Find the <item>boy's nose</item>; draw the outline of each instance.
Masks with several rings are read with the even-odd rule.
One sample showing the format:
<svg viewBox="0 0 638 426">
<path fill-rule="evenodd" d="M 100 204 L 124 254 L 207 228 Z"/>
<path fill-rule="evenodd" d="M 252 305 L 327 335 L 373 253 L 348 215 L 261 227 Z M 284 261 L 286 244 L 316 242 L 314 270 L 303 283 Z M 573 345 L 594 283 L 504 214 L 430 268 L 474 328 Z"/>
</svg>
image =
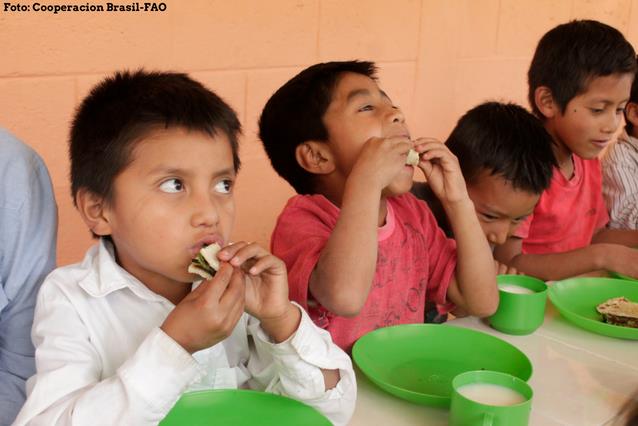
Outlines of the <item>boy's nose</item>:
<svg viewBox="0 0 638 426">
<path fill-rule="evenodd" d="M 623 121 L 623 114 L 618 114 L 614 112 L 614 113 L 608 115 L 604 123 L 602 131 L 608 134 L 616 131 Z"/>
<path fill-rule="evenodd" d="M 193 197 L 192 204 L 193 202 L 193 208 L 191 218 L 191 225 L 194 227 L 208 227 L 216 225 L 219 219 L 218 208 L 215 198 L 209 195 L 207 196 Z"/>
<path fill-rule="evenodd" d="M 509 231 L 509 226 L 498 226 L 498 227 L 491 229 L 487 236 L 488 242 L 495 245 L 499 245 L 504 244 L 508 237 Z"/>
<path fill-rule="evenodd" d="M 405 120 L 403 113 L 400 108 L 395 107 L 391 107 L 390 114 L 389 112 L 390 121 L 393 122 L 403 123 Z"/>
</svg>

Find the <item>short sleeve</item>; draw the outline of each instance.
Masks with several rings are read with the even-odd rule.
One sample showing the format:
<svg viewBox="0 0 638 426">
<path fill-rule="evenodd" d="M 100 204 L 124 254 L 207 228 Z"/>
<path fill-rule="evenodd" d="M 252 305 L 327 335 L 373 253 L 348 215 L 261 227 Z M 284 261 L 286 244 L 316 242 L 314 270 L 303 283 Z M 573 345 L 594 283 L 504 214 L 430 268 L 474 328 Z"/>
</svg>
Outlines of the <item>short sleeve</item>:
<svg viewBox="0 0 638 426">
<path fill-rule="evenodd" d="M 289 294 L 290 299 L 300 304 L 304 309 L 308 310 L 308 297 L 309 279 L 319 259 L 321 253 L 336 224 L 339 213 L 339 209 L 322 196 L 317 195 L 309 196 L 298 196 L 294 197 L 289 201 L 279 217 L 271 238 L 271 252 L 284 261 L 288 270 Z"/>
</svg>

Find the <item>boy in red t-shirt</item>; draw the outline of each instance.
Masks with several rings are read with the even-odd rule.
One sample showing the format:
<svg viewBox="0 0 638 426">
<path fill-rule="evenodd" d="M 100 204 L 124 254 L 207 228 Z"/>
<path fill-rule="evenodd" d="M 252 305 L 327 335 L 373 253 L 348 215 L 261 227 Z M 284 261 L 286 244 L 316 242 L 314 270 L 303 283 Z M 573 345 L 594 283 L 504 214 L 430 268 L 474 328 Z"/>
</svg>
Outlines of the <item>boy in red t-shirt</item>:
<svg viewBox="0 0 638 426">
<path fill-rule="evenodd" d="M 446 146 L 457 158 L 468 189 L 468 194 L 474 205 L 479 222 L 488 241 L 493 249 L 507 241 L 526 218 L 532 213 L 542 194 L 549 186 L 556 163 L 552 149 L 553 141 L 538 118 L 519 105 L 492 101 L 480 104 L 469 110 L 461 117 L 445 142 Z M 411 191 L 416 197 L 425 201 L 432 211 L 439 225 L 448 237 L 453 236 L 444 210 L 426 183 L 415 182 Z M 426 312 L 426 322 L 445 322 L 447 314 L 441 314 L 428 300 Z M 498 274 L 517 274 L 516 269 L 495 261 Z M 461 312 L 455 310 L 454 315 L 460 316 Z"/>
<path fill-rule="evenodd" d="M 260 135 L 275 170 L 300 193 L 290 200 L 278 220 L 271 242 L 273 252 L 288 265 L 290 297 L 306 308 L 315 322 L 330 331 L 336 344 L 348 350 L 361 335 L 380 327 L 406 323 L 423 323 L 426 298 L 450 308 L 452 304 L 472 315 L 487 316 L 494 312 L 498 303 L 495 275 L 490 249 L 476 217 L 457 160 L 442 143 L 429 139 L 411 140 L 403 115 L 376 83 L 374 63 L 353 61 L 324 63 L 311 66 L 286 83 L 268 101 L 260 119 Z M 406 165 L 406 157 L 411 147 L 420 154 L 419 166 L 447 213 L 457 242 L 445 238 L 426 204 L 408 193 L 412 184 L 413 166 Z"/>
<path fill-rule="evenodd" d="M 584 20 L 559 25 L 544 35 L 539 42 L 528 73 L 530 102 L 534 112 L 543 122 L 554 141 L 553 151 L 557 163 L 550 186 L 543 194 L 533 213 L 517 231 L 516 236 L 496 249 L 495 256 L 500 261 L 516 267 L 519 271 L 545 279 L 560 279 L 602 269 L 611 270 L 638 277 L 638 252 L 625 246 L 638 246 L 638 232 L 605 229 L 608 217 L 602 196 L 600 163 L 597 157 L 609 142 L 622 121 L 623 109 L 628 100 L 636 68 L 635 51 L 618 30 L 599 22 Z"/>
</svg>

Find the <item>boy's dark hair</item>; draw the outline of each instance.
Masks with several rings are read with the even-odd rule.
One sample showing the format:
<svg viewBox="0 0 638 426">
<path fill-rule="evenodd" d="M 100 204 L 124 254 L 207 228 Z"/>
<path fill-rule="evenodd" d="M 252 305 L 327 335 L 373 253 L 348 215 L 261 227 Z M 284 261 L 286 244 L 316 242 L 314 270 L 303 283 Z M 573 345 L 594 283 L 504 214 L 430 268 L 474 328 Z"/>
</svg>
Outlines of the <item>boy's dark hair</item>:
<svg viewBox="0 0 638 426">
<path fill-rule="evenodd" d="M 636 72 L 636 53 L 631 45 L 618 30 L 608 25 L 592 20 L 578 20 L 559 25 L 548 32 L 540 39 L 528 72 L 528 83 L 529 87 L 528 98 L 533 111 L 539 118 L 544 119 L 535 102 L 535 90 L 541 86 L 547 86 L 551 91 L 555 102 L 560 106 L 563 113 L 569 101 L 586 90 L 591 79 L 602 76 Z"/>
<path fill-rule="evenodd" d="M 539 194 L 549 187 L 553 172 L 553 167 L 557 165 L 552 149 L 553 140 L 539 119 L 520 106 L 510 103 L 487 102 L 474 107 L 461 117 L 446 142 L 450 151 L 456 155 L 466 181 L 470 183 L 484 170 L 490 171 L 490 175 L 501 175 L 517 189 Z"/>
<path fill-rule="evenodd" d="M 638 71 L 637 71 L 633 82 L 630 94 L 629 102 L 636 104 L 638 104 Z M 626 121 L 626 125 L 625 127 L 627 132 L 630 134 L 633 132 L 633 128 L 634 128 L 633 124 L 627 120 Z M 638 54 L 636 57 L 636 61 L 638 62 Z"/>
<path fill-rule="evenodd" d="M 291 185 L 300 194 L 314 193 L 314 175 L 303 169 L 297 162 L 295 153 L 297 146 L 307 141 L 327 141 L 329 136 L 323 120 L 324 115 L 332 100 L 333 93 L 343 73 L 357 73 L 376 80 L 376 67 L 374 63 L 364 61 L 325 62 L 316 64 L 302 71 L 277 90 L 266 103 L 259 120 L 259 135 L 275 171 Z"/>
<path fill-rule="evenodd" d="M 74 201 L 79 189 L 84 188 L 108 201 L 112 201 L 114 179 L 131 161 L 131 154 L 137 143 L 154 130 L 182 127 L 190 131 L 200 131 L 212 136 L 222 131 L 228 138 L 231 145 L 235 170 L 239 170 L 238 142 L 241 126 L 234 111 L 219 97 L 200 83 L 181 73 L 138 71 L 133 72 L 125 71 L 116 73 L 100 82 L 83 101 L 76 112 L 70 132 L 71 190 Z"/>
</svg>

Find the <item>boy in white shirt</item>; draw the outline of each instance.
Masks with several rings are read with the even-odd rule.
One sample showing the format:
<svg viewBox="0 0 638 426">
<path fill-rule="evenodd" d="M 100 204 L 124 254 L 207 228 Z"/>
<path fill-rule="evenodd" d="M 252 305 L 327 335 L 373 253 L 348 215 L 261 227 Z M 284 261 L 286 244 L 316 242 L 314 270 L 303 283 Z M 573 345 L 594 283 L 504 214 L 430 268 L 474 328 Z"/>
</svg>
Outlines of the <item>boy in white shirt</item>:
<svg viewBox="0 0 638 426">
<path fill-rule="evenodd" d="M 332 341 L 328 333 L 317 328 L 302 309 L 289 301 L 285 264 L 255 243 L 238 242 L 228 245 L 234 217 L 233 187 L 239 167 L 237 139 L 241 127 L 233 110 L 212 92 L 182 73 L 121 72 L 97 85 L 79 107 L 72 126 L 70 146 L 72 195 L 82 218 L 100 242 L 89 250 L 82 263 L 59 268 L 46 279 L 39 294 L 32 333 L 36 351 L 37 374 L 28 381 L 28 399 L 14 424 L 155 424 L 164 418 L 183 392 L 196 389 L 254 388 L 295 398 L 315 407 L 336 424 L 346 424 L 354 409 L 357 388 L 350 359 Z M 186 270 L 203 245 L 217 243 L 224 248 L 219 253 L 220 267 L 214 278 L 193 284 L 197 278 Z"/>
<path fill-rule="evenodd" d="M 601 161 L 603 181 L 603 195 L 609 211 L 610 220 L 608 226 L 612 229 L 638 229 L 638 74 L 633 82 L 629 101 L 625 108 L 626 127 L 615 144 L 611 145 Z"/>
</svg>

